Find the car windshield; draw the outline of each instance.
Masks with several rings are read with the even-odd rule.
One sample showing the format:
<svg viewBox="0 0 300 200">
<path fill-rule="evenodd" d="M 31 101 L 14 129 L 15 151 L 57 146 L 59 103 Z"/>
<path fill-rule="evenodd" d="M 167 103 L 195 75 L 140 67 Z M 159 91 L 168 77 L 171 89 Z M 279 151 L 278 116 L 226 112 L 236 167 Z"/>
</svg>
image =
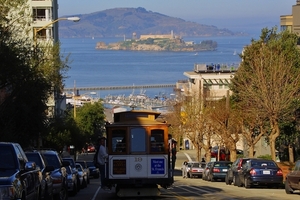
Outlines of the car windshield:
<svg viewBox="0 0 300 200">
<path fill-rule="evenodd" d="M 192 167 L 197 168 L 199 168 L 199 165 L 201 164 L 197 163 L 193 163 Z"/>
<path fill-rule="evenodd" d="M 11 148 L 9 147 L 11 146 L 0 146 L 0 169 L 15 169 L 17 165 L 16 166 L 15 160 L 15 156 Z"/>
<path fill-rule="evenodd" d="M 43 169 L 43 165 L 41 160 L 38 154 L 33 154 L 29 153 L 28 155 L 26 152 L 26 155 L 29 161 L 35 162 L 37 166 L 41 168 L 42 169 Z"/>
<path fill-rule="evenodd" d="M 61 164 L 59 160 L 56 155 L 48 154 L 44 154 L 44 156 L 48 164 L 52 166 L 57 169 L 60 168 L 61 168 Z"/>
<path fill-rule="evenodd" d="M 64 161 L 68 161 L 69 162 L 71 167 L 74 168 L 76 168 L 75 164 L 73 159 L 69 159 L 63 158 Z"/>
</svg>

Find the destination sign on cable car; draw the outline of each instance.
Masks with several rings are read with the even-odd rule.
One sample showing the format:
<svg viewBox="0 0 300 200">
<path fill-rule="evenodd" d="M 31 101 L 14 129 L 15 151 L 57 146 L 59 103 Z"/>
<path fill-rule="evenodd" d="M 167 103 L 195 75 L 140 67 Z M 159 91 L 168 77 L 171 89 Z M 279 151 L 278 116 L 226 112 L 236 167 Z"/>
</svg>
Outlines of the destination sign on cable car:
<svg viewBox="0 0 300 200">
<path fill-rule="evenodd" d="M 113 174 L 126 174 L 126 160 L 113 160 Z"/>
<path fill-rule="evenodd" d="M 165 160 L 163 159 L 151 159 L 151 174 L 165 174 Z"/>
</svg>

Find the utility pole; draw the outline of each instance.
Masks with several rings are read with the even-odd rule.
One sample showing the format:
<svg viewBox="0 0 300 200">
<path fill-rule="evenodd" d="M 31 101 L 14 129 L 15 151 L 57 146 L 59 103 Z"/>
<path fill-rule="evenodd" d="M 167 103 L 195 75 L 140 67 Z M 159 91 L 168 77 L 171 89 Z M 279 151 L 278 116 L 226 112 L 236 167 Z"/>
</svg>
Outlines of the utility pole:
<svg viewBox="0 0 300 200">
<path fill-rule="evenodd" d="M 74 79 L 74 84 L 73 99 L 73 107 L 74 115 L 73 116 L 75 120 L 76 116 L 76 82 Z"/>
</svg>

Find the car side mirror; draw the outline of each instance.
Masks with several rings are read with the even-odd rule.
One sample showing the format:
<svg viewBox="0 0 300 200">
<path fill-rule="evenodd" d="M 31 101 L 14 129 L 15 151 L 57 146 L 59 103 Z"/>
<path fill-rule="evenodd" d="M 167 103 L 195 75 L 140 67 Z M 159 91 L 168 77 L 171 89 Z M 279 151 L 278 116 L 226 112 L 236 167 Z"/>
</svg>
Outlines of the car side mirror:
<svg viewBox="0 0 300 200">
<path fill-rule="evenodd" d="M 36 168 L 36 163 L 34 162 L 28 161 L 30 162 L 26 162 L 25 165 L 25 170 L 28 171 L 35 170 Z"/>
</svg>

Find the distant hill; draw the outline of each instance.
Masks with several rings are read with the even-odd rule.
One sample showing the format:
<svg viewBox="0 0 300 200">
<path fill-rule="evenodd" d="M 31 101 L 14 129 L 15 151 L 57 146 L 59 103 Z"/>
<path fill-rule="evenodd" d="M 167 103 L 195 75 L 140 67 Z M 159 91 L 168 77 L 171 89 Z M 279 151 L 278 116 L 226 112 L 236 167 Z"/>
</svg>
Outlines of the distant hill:
<svg viewBox="0 0 300 200">
<path fill-rule="evenodd" d="M 144 8 L 138 7 L 140 8 L 116 8 L 87 14 L 75 15 L 81 18 L 80 22 L 74 23 L 69 21 L 63 20 L 59 22 L 59 36 L 62 38 L 69 38 L 73 37 L 80 38 L 103 37 L 121 37 L 126 36 L 126 38 L 131 38 L 134 32 L 138 38 L 142 34 L 169 34 L 172 30 L 175 35 L 182 36 L 226 36 L 237 35 L 237 34 L 227 29 L 218 29 L 216 26 L 199 24 L 198 23 L 186 21 L 180 18 L 170 17 L 156 12 L 148 11 Z"/>
</svg>

